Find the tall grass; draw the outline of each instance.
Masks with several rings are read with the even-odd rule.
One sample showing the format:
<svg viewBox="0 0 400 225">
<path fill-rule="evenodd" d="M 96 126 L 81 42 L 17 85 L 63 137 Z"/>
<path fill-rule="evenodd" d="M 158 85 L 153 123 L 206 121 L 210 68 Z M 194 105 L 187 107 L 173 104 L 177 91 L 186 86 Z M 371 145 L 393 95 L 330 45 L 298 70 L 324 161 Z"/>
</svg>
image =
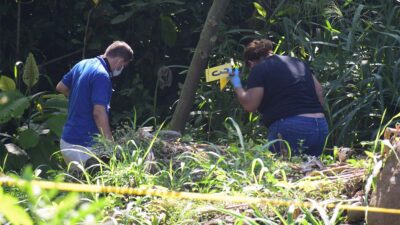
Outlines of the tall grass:
<svg viewBox="0 0 400 225">
<path fill-rule="evenodd" d="M 358 145 L 361 141 L 373 138 L 378 130 L 382 113 L 387 109 L 388 119 L 398 113 L 400 98 L 399 94 L 400 86 L 399 74 L 400 68 L 400 30 L 398 24 L 400 20 L 400 5 L 395 1 L 388 0 L 370 1 L 366 2 L 361 0 L 349 1 L 335 1 L 331 0 L 315 1 L 310 0 L 304 1 L 289 0 L 272 3 L 259 2 L 266 10 L 274 12 L 265 17 L 255 16 L 258 21 L 263 21 L 263 26 L 258 25 L 252 34 L 244 36 L 243 43 L 253 38 L 269 38 L 280 44 L 276 54 L 287 54 L 309 61 L 314 73 L 323 85 L 325 96 L 325 110 L 331 131 L 329 137 L 328 145 Z M 230 33 L 239 33 L 247 30 L 233 29 Z"/>
<path fill-rule="evenodd" d="M 165 190 L 186 191 L 204 193 L 222 193 L 234 196 L 248 196 L 304 200 L 308 198 L 324 199 L 325 193 L 315 193 L 315 189 L 303 189 L 309 181 L 298 180 L 289 166 L 290 162 L 281 161 L 279 156 L 274 155 L 265 148 L 265 143 L 259 144 L 241 138 L 241 132 L 234 121 L 228 121 L 234 128 L 227 130 L 227 137 L 235 136 L 237 140 L 228 145 L 203 144 L 204 148 L 196 147 L 196 143 L 181 142 L 180 145 L 188 147 L 184 151 L 166 155 L 158 154 L 165 151 L 156 134 L 153 139 L 144 141 L 137 137 L 137 129 L 129 130 L 119 139 L 124 141 L 117 144 L 103 143 L 106 147 L 111 147 L 114 152 L 108 165 L 99 162 L 104 168 L 97 173 L 92 174 L 84 170 L 83 180 L 71 179 L 60 173 L 56 173 L 55 179 L 60 181 L 64 179 L 92 184 L 135 187 L 144 187 Z M 220 224 L 241 223 L 258 224 L 256 223 L 278 224 L 285 220 L 289 224 L 295 221 L 312 221 L 306 216 L 306 212 L 300 213 L 302 219 L 290 219 L 293 211 L 287 211 L 286 207 L 239 204 L 217 202 L 163 199 L 154 197 L 142 196 L 133 196 L 110 194 L 68 194 L 35 189 L 35 187 L 28 187 L 21 191 L 6 188 L 10 194 L 26 193 L 19 196 L 20 201 L 19 206 L 28 208 L 28 216 L 34 225 L 48 223 L 52 224 L 72 222 L 93 224 L 104 222 L 115 224 L 200 224 L 210 221 L 216 221 Z M 324 181 L 319 185 L 324 185 L 332 190 L 336 188 L 340 191 L 340 185 L 333 184 Z M 28 179 L 39 179 L 32 170 L 22 177 Z M 315 211 L 310 213 L 317 220 L 322 220 Z M 302 162 L 301 158 L 294 157 L 291 162 Z M 149 162 L 155 165 L 150 171 L 147 166 Z M 146 158 L 150 153 L 154 154 L 155 158 Z M 5 215 L 1 210 L 0 215 Z"/>
<path fill-rule="evenodd" d="M 326 101 L 325 107 L 331 130 L 329 144 L 358 144 L 363 140 L 371 140 L 367 163 L 362 160 L 351 162 L 369 168 L 370 177 L 366 189 L 371 189 L 375 169 L 379 165 L 376 154 L 380 149 L 379 139 L 383 125 L 389 125 L 397 120 L 396 114 L 400 100 L 399 96 L 400 32 L 398 25 L 400 10 L 394 1 L 316 1 L 288 1 L 272 2 L 274 10 L 264 18 L 257 18 L 264 23 L 255 32 L 250 29 L 241 29 L 226 31 L 232 37 L 239 32 L 247 32 L 241 41 L 256 37 L 269 37 L 276 41 L 282 40 L 276 53 L 293 55 L 309 61 L 317 77 L 324 85 Z M 109 165 L 99 162 L 103 169 L 94 175 L 82 168 L 84 179 L 75 179 L 66 174 L 55 171 L 54 179 L 103 185 L 138 187 L 207 193 L 222 193 L 234 196 L 239 195 L 288 199 L 303 201 L 311 199 L 340 202 L 346 197 L 342 195 L 343 182 L 330 182 L 325 176 L 302 178 L 291 166 L 304 160 L 300 157 L 294 157 L 290 161 L 282 161 L 280 157 L 268 151 L 268 146 L 272 144 L 265 141 L 265 129 L 257 123 L 258 117 L 232 108 L 238 108 L 230 91 L 220 93 L 215 86 L 203 83 L 196 99 L 197 108 L 193 113 L 193 120 L 188 126 L 189 132 L 177 144 L 186 147 L 169 152 L 156 136 L 149 141 L 138 138 L 136 120 L 116 137 L 118 143 L 101 143 L 113 151 Z M 110 224 L 203 224 L 210 221 L 219 224 L 336 224 L 345 220 L 339 209 L 328 210 L 315 203 L 311 209 L 291 207 L 238 204 L 224 202 L 216 203 L 204 201 L 170 200 L 145 196 L 124 196 L 112 194 L 78 194 L 39 190 L 34 187 L 26 187 L 21 190 L 13 188 L 2 188 L 0 195 L 1 202 L 10 205 L 11 213 L 0 206 L 0 223 L 12 222 L 28 224 L 97 223 L 106 222 Z M 37 178 L 34 171 L 27 171 L 22 177 L 29 179 Z M 11 220 L 17 211 L 21 215 L 18 221 Z M 328 162 L 335 161 L 329 157 Z"/>
</svg>

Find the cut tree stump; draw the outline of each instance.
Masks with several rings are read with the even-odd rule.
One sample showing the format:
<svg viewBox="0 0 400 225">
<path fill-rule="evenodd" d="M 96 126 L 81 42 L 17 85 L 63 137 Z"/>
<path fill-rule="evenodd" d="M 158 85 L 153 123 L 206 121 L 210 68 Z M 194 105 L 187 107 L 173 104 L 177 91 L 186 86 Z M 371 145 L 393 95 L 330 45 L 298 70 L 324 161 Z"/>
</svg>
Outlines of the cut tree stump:
<svg viewBox="0 0 400 225">
<path fill-rule="evenodd" d="M 400 156 L 400 147 L 399 145 L 395 147 L 395 151 L 390 151 L 383 167 L 383 168 L 378 176 L 377 182 L 376 189 L 372 194 L 371 199 L 370 206 L 377 207 L 387 208 L 400 209 L 400 162 L 398 157 Z M 377 213 L 368 212 L 366 218 L 368 225 L 391 225 L 400 224 L 400 215 L 393 214 L 389 214 Z"/>
</svg>

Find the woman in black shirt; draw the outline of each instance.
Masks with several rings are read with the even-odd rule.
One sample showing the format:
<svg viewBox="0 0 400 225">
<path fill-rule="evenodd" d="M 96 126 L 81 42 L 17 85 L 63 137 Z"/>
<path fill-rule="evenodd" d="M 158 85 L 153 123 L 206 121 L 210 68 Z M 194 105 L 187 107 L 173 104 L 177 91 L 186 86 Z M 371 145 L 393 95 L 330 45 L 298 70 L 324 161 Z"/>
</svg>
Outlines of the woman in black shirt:
<svg viewBox="0 0 400 225">
<path fill-rule="evenodd" d="M 272 49 L 272 42 L 265 39 L 251 41 L 244 50 L 244 59 L 247 66 L 251 69 L 247 84 L 247 90 L 243 89 L 240 80 L 238 70 L 230 80 L 233 85 L 238 99 L 245 110 L 252 112 L 258 110 L 263 116 L 263 122 L 268 128 L 268 140 L 283 139 L 288 143 L 292 152 L 296 154 L 303 153 L 310 155 L 319 156 L 322 152 L 328 132 L 328 126 L 323 111 L 323 101 L 322 88 L 320 84 L 313 75 L 306 63 L 298 59 L 288 56 L 274 55 Z M 278 142 L 273 145 L 273 151 L 281 152 L 288 149 L 283 142 Z"/>
</svg>

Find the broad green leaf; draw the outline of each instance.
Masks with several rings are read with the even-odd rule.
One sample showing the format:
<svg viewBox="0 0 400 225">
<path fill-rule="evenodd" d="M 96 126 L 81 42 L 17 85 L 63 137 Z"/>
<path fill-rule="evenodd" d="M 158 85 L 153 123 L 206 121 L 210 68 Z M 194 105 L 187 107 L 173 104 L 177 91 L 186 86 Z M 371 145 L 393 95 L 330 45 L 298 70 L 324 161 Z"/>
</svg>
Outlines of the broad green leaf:
<svg viewBox="0 0 400 225">
<path fill-rule="evenodd" d="M 23 78 L 24 83 L 26 84 L 28 88 L 30 88 L 32 87 L 38 82 L 39 78 L 39 70 L 34 57 L 32 53 L 29 53 L 28 57 L 27 57 L 24 69 Z"/>
<path fill-rule="evenodd" d="M 68 116 L 64 115 L 60 114 L 61 115 L 54 115 L 47 120 L 47 125 L 50 129 L 52 131 L 59 137 L 61 137 L 63 126 L 67 118 L 66 117 Z"/>
<path fill-rule="evenodd" d="M 1 214 L 12 224 L 30 225 L 34 223 L 33 222 L 29 215 L 25 210 L 25 209 L 18 204 L 18 199 L 14 197 L 3 192 L 3 189 L 0 188 L 0 214 Z"/>
<path fill-rule="evenodd" d="M 92 0 L 92 1 L 96 7 L 98 4 L 99 4 L 100 0 Z"/>
<path fill-rule="evenodd" d="M 163 3 L 164 4 L 169 3 L 177 5 L 182 5 L 186 3 L 182 1 L 172 0 L 163 0 L 158 3 Z"/>
<path fill-rule="evenodd" d="M 64 97 L 65 98 L 60 98 L 56 97 L 58 98 L 52 98 L 44 102 L 43 105 L 44 108 L 52 108 L 60 110 L 66 111 L 68 107 L 68 100 Z"/>
<path fill-rule="evenodd" d="M 391 37 L 395 39 L 399 42 L 400 42 L 400 35 L 394 34 L 396 33 L 382 32 L 378 32 L 380 33 Z"/>
<path fill-rule="evenodd" d="M 352 0 L 345 0 L 344 7 L 346 7 L 352 3 L 354 1 Z"/>
<path fill-rule="evenodd" d="M 267 12 L 266 11 L 259 3 L 255 2 L 253 2 L 253 4 L 257 11 L 259 15 L 261 15 L 264 19 L 267 15 Z"/>
<path fill-rule="evenodd" d="M 28 156 L 29 154 L 30 162 L 35 169 L 37 166 L 45 164 L 53 168 L 56 168 L 60 161 L 54 160 L 56 156 L 55 157 L 54 153 L 59 152 L 60 148 L 58 144 L 51 138 L 50 139 L 48 135 L 40 135 L 39 138 L 39 143 L 34 147 L 28 150 L 27 152 Z"/>
<path fill-rule="evenodd" d="M 4 91 L 11 90 L 15 90 L 16 86 L 16 85 L 13 79 L 10 78 L 6 76 L 2 75 L 1 77 L 0 75 L 0 90 Z"/>
<path fill-rule="evenodd" d="M 19 170 L 28 163 L 29 157 L 26 151 L 25 151 L 15 144 L 13 143 L 8 143 L 3 145 L 5 146 L 3 148 L 0 143 L 0 171 L 21 171 Z"/>
<path fill-rule="evenodd" d="M 364 5 L 360 4 L 357 8 L 354 14 L 350 31 L 347 37 L 346 46 L 346 50 L 350 51 L 351 50 L 354 43 L 354 36 L 357 30 L 362 28 L 359 26 L 359 22 L 361 15 L 361 13 L 364 8 Z"/>
<path fill-rule="evenodd" d="M 22 149 L 18 146 L 13 143 L 8 143 L 4 145 L 4 146 L 8 153 L 16 156 L 27 156 L 27 153 Z"/>
<path fill-rule="evenodd" d="M 34 147 L 38 144 L 39 140 L 39 136 L 34 130 L 30 129 L 26 129 L 20 133 L 18 139 L 18 143 L 22 148 L 26 149 Z"/>
<path fill-rule="evenodd" d="M 23 114 L 25 110 L 29 107 L 29 99 L 16 90 L 12 90 L 14 91 L 5 91 L 0 93 L 0 124 L 8 121 L 13 118 L 20 118 Z"/>
<path fill-rule="evenodd" d="M 177 27 L 174 21 L 168 16 L 161 16 L 163 15 L 160 16 L 161 22 L 161 37 L 164 43 L 168 45 L 169 47 L 173 47 L 175 45 L 177 37 Z"/>
<path fill-rule="evenodd" d="M 119 15 L 113 19 L 112 19 L 110 23 L 113 24 L 118 24 L 124 22 L 128 19 L 133 15 L 134 11 L 130 11 L 128 12 L 127 12 L 123 14 Z"/>
</svg>

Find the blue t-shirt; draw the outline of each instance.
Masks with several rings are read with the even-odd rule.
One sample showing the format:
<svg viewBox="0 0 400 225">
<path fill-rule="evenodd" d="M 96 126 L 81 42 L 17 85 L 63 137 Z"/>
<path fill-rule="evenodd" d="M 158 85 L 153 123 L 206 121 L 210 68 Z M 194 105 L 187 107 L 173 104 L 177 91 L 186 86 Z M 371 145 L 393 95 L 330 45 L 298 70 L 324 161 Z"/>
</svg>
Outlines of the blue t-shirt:
<svg viewBox="0 0 400 225">
<path fill-rule="evenodd" d="M 316 113 L 323 112 L 323 109 L 318 99 L 311 71 L 306 63 L 298 59 L 292 57 L 286 56 L 273 55 L 273 56 L 268 57 L 260 63 L 253 67 L 250 73 L 247 84 L 247 88 L 264 87 L 264 95 L 261 103 L 258 109 L 263 115 L 263 122 L 267 127 L 275 121 L 284 118 L 301 114 L 310 113 Z"/>
<path fill-rule="evenodd" d="M 106 106 L 107 113 L 109 113 L 109 108 L 112 92 L 112 85 L 110 77 L 110 69 L 108 64 L 102 57 L 95 57 L 97 58 L 86 59 L 79 62 L 63 77 L 62 82 L 64 84 L 70 89 L 68 108 L 68 117 L 63 129 L 62 138 L 65 141 L 69 143 L 89 147 L 93 145 L 93 136 L 100 133 L 96 125 L 93 114 L 93 109 L 95 104 Z"/>
</svg>

